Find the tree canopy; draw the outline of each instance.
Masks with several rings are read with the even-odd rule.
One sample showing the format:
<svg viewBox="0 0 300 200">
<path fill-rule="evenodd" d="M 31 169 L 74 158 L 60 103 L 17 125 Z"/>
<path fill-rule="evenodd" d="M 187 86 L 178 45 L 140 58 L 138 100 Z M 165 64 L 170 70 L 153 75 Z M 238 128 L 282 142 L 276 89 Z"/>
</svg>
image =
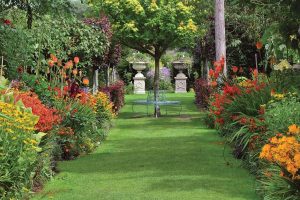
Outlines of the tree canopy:
<svg viewBox="0 0 300 200">
<path fill-rule="evenodd" d="M 123 1 L 115 0 L 90 0 L 90 3 L 93 4 L 95 9 L 108 15 L 111 19 L 113 23 L 113 28 L 115 32 L 115 36 L 121 41 L 121 43 L 129 47 L 150 55 L 155 59 L 155 76 L 154 87 L 156 92 L 159 88 L 158 84 L 159 74 L 159 60 L 168 48 L 181 45 L 179 44 L 192 44 L 196 35 L 203 34 L 204 30 L 195 21 L 197 11 L 195 8 L 195 2 L 191 1 L 175 0 L 166 1 L 160 0 L 127 0 Z M 155 113 L 157 113 L 158 108 Z"/>
</svg>

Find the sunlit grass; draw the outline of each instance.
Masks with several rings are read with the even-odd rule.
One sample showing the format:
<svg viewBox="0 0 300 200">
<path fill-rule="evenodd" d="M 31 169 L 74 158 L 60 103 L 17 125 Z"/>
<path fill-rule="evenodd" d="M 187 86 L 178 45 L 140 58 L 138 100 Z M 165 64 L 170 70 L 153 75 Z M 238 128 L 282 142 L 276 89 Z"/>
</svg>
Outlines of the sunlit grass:
<svg viewBox="0 0 300 200">
<path fill-rule="evenodd" d="M 145 115 L 145 107 L 141 106 L 135 108 L 139 113 L 132 113 L 131 100 L 146 98 L 142 95 L 131 95 L 126 97 L 127 104 L 117 120 L 108 138 L 97 151 L 90 155 L 82 157 L 74 161 L 68 161 L 59 163 L 60 172 L 53 180 L 48 183 L 43 191 L 34 198 L 36 199 L 87 200 L 157 200 L 246 200 L 253 200 L 260 199 L 255 195 L 254 178 L 248 172 L 240 167 L 240 162 L 232 158 L 228 147 L 223 156 L 224 145 L 221 139 L 214 130 L 207 129 L 203 123 L 203 114 L 197 111 L 193 103 L 193 94 L 167 94 L 168 100 L 180 100 L 183 104 L 182 116 L 178 116 L 178 108 L 173 107 L 168 116 L 164 115 L 158 119 Z"/>
</svg>

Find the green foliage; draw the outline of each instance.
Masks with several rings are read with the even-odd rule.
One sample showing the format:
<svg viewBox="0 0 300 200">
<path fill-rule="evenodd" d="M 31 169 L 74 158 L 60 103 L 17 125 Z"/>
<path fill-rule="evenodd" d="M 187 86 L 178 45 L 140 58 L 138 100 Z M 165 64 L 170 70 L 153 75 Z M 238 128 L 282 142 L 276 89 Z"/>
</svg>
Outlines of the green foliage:
<svg viewBox="0 0 300 200">
<path fill-rule="evenodd" d="M 32 29 L 27 30 L 19 26 L 16 28 L 6 25 L 0 25 L 0 31 L 4 33 L 0 35 L 0 55 L 3 55 L 7 66 L 7 76 L 11 79 L 17 78 L 17 67 L 22 66 L 28 66 L 29 71 L 35 71 L 36 74 L 46 74 L 49 56 L 50 52 L 55 55 L 60 59 L 66 62 L 76 56 L 80 57 L 80 66 L 85 73 L 89 72 L 91 68 L 95 65 L 94 60 L 101 60 L 102 57 L 108 45 L 108 41 L 105 35 L 97 30 L 77 19 L 74 16 L 64 17 L 45 15 L 33 22 Z"/>
<path fill-rule="evenodd" d="M 27 84 L 25 85 L 30 88 L 29 89 L 29 90 L 33 90 L 39 97 L 39 98 L 43 103 L 44 104 L 48 105 L 52 105 L 53 99 L 53 93 L 50 89 L 50 83 L 43 77 L 36 77 L 35 75 L 31 75 L 26 73 L 23 73 L 22 76 L 22 81 Z"/>
<path fill-rule="evenodd" d="M 35 44 L 36 58 L 35 62 L 36 70 L 41 69 L 45 72 L 45 66 L 49 57 L 49 53 L 55 54 L 58 58 L 66 61 L 76 56 L 80 57 L 81 62 L 80 63 L 84 70 L 87 71 L 93 66 L 93 59 L 101 57 L 107 47 L 108 43 L 107 39 L 104 34 L 90 27 L 74 17 L 66 18 L 56 18 L 54 19 L 49 16 L 44 16 L 42 20 L 38 21 L 34 25 L 33 31 L 35 38 Z M 48 54 L 42 54 L 45 50 Z"/>
<path fill-rule="evenodd" d="M 129 84 L 125 86 L 125 94 L 133 94 L 134 92 L 134 85 L 131 83 L 129 83 Z"/>
<path fill-rule="evenodd" d="M 274 88 L 277 92 L 281 92 L 292 91 L 299 92 L 300 90 L 300 74 L 299 70 L 297 70 L 287 69 L 289 70 L 277 71 L 274 70 L 271 74 L 270 81 L 274 84 Z"/>
<path fill-rule="evenodd" d="M 99 126 L 96 118 L 96 114 L 90 106 L 86 104 L 83 104 L 76 100 L 72 100 L 66 101 L 67 100 L 58 99 L 55 103 L 55 108 L 59 110 L 63 118 L 61 125 L 58 131 L 57 139 L 57 143 L 61 146 L 63 155 L 61 156 L 65 159 L 70 159 L 77 156 L 81 153 L 88 153 L 92 151 L 96 146 L 95 144 L 99 142 L 103 138 L 102 133 Z M 70 128 L 69 130 L 64 128 Z"/>
<path fill-rule="evenodd" d="M 31 34 L 27 31 L 21 29 L 17 29 L 13 28 L 10 26 L 6 25 L 2 25 L 0 21 L 0 56 L 4 56 L 4 63 L 6 66 L 7 71 L 6 75 L 11 79 L 17 77 L 17 68 L 20 66 L 27 66 L 33 64 L 32 62 L 32 58 L 34 51 Z"/>
<path fill-rule="evenodd" d="M 143 52 L 154 54 L 154 52 L 150 53 L 154 47 L 162 54 L 167 48 L 176 44 L 180 41 L 193 41 L 193 37 L 197 31 L 199 34 L 198 26 L 193 20 L 195 16 L 193 14 L 195 8 L 178 0 L 174 0 L 166 2 L 162 1 L 117 1 L 95 0 L 90 0 L 97 7 L 94 9 L 103 9 L 113 19 L 116 36 L 127 45 Z M 143 45 L 148 45 L 144 47 Z"/>
<path fill-rule="evenodd" d="M 279 166 L 273 165 L 271 165 L 266 168 L 262 170 L 260 170 L 260 174 L 258 186 L 258 192 L 262 195 L 264 196 L 264 200 L 298 200 L 300 195 L 299 190 L 299 184 L 288 178 L 284 178 L 280 176 L 281 170 Z"/>
<path fill-rule="evenodd" d="M 259 90 L 253 90 L 249 93 L 246 93 L 246 92 L 241 95 L 237 96 L 231 103 L 226 105 L 226 109 L 228 113 L 233 114 L 237 114 L 241 113 L 248 116 L 256 116 L 258 115 L 258 111 L 261 105 L 263 105 L 267 103 L 271 100 L 270 87 L 271 86 L 266 86 L 268 87 L 264 87 Z M 226 117 L 230 118 L 230 115 Z"/>
<path fill-rule="evenodd" d="M 287 127 L 291 125 L 292 124 L 299 124 L 300 120 L 300 104 L 299 97 L 292 95 L 294 96 L 288 96 L 283 99 L 279 101 L 271 101 L 268 105 L 267 110 L 265 114 L 265 118 L 266 122 L 268 125 L 268 129 L 272 131 L 273 132 L 279 132 L 279 133 L 287 131 Z"/>
</svg>

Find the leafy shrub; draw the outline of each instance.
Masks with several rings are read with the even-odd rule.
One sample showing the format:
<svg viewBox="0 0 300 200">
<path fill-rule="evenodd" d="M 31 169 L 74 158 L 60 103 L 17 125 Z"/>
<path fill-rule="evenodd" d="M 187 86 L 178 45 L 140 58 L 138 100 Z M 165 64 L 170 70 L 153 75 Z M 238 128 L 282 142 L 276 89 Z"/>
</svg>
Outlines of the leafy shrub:
<svg viewBox="0 0 300 200">
<path fill-rule="evenodd" d="M 85 144 L 86 138 L 90 138 L 90 139 L 98 142 L 100 137 L 97 133 L 97 126 L 96 114 L 90 104 L 83 104 L 76 99 L 65 100 L 63 99 L 59 99 L 55 102 L 55 106 L 60 113 L 62 117 L 62 121 L 61 125 L 57 131 L 57 142 L 61 148 L 62 158 L 65 159 L 71 159 L 77 156 L 81 153 L 88 153 L 92 151 L 95 146 L 87 149 Z M 60 157 L 58 154 L 56 157 Z"/>
<path fill-rule="evenodd" d="M 159 83 L 159 89 L 162 90 L 170 91 L 170 92 L 174 90 L 173 87 L 172 83 L 170 81 L 160 80 Z"/>
<path fill-rule="evenodd" d="M 125 93 L 128 94 L 133 94 L 134 92 L 134 87 L 132 83 L 130 83 L 126 86 L 125 87 Z"/>
<path fill-rule="evenodd" d="M 285 131 L 287 127 L 291 124 L 299 123 L 300 121 L 300 103 L 297 97 L 293 96 L 294 97 L 290 97 L 289 98 L 288 96 L 279 101 L 272 101 L 267 105 L 267 109 L 265 114 L 265 118 L 266 122 L 268 125 L 268 129 L 272 131 L 276 131 L 280 132 Z"/>
<path fill-rule="evenodd" d="M 206 108 L 208 107 L 209 103 L 210 88 L 207 80 L 202 78 L 203 79 L 198 79 L 196 80 L 194 85 L 195 97 L 195 102 L 199 107 Z"/>
<path fill-rule="evenodd" d="M 35 75 L 31 75 L 26 73 L 23 73 L 22 76 L 22 81 L 26 83 L 26 85 L 29 89 L 30 90 L 37 94 L 39 98 L 45 105 L 50 105 L 51 107 L 52 103 L 53 95 L 51 90 L 49 90 L 50 86 L 50 84 L 45 78 L 41 77 L 37 78 Z M 23 89 L 22 87 L 21 89 Z M 24 89 L 26 89 L 25 87 Z"/>
<path fill-rule="evenodd" d="M 108 87 L 101 89 L 101 91 L 106 92 L 109 96 L 110 100 L 113 104 L 114 105 L 113 108 L 114 113 L 118 113 L 123 106 L 124 106 L 125 102 L 125 86 L 123 81 L 119 81 L 113 84 Z"/>
</svg>

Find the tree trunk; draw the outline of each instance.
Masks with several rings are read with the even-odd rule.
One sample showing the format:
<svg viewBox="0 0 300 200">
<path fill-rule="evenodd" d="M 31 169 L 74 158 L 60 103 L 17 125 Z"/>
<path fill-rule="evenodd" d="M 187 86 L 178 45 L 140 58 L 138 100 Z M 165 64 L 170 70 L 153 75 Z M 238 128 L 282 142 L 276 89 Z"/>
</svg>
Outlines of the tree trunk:
<svg viewBox="0 0 300 200">
<path fill-rule="evenodd" d="M 226 55 L 226 45 L 225 26 L 225 5 L 224 0 L 215 0 L 215 35 L 216 55 L 216 60 L 220 60 L 223 55 L 225 59 L 224 70 L 224 74 L 226 78 L 227 76 Z"/>
<path fill-rule="evenodd" d="M 33 16 L 32 8 L 31 7 L 29 2 L 27 2 L 27 28 L 30 29 L 32 28 Z"/>
<path fill-rule="evenodd" d="M 156 103 L 159 99 L 158 95 L 159 91 L 159 65 L 160 57 L 156 52 L 155 55 L 155 68 L 154 85 L 154 100 Z M 161 113 L 160 114 L 160 109 L 159 105 L 155 104 L 154 109 L 154 115 L 157 119 L 159 117 Z"/>
<path fill-rule="evenodd" d="M 98 74 L 99 70 L 97 68 L 94 72 L 93 83 L 93 94 L 96 94 L 98 91 L 99 83 L 98 79 L 99 80 Z"/>
<path fill-rule="evenodd" d="M 108 65 L 106 69 L 106 86 L 108 87 L 110 84 L 110 79 L 109 81 L 110 77 L 110 65 Z"/>
</svg>

